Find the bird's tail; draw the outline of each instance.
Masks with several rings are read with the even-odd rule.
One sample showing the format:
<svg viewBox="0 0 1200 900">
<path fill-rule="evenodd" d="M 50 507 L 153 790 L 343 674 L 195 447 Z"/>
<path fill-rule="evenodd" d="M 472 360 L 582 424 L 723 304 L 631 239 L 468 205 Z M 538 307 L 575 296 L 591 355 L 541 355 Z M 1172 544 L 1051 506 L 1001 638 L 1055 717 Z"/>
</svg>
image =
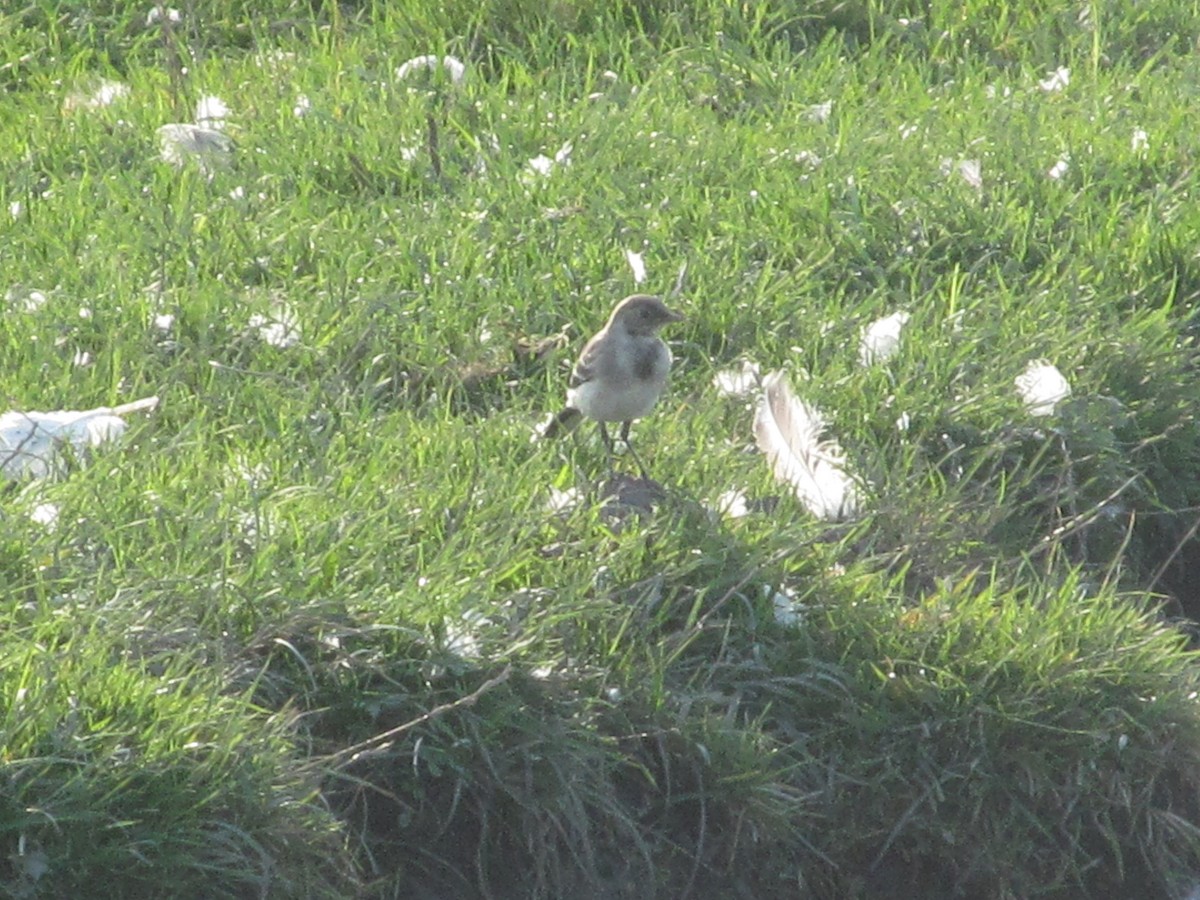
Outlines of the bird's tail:
<svg viewBox="0 0 1200 900">
<path fill-rule="evenodd" d="M 578 410 L 572 407 L 567 407 L 551 417 L 544 425 L 538 429 L 537 438 L 541 440 L 553 440 L 573 430 L 581 419 L 583 414 Z"/>
</svg>

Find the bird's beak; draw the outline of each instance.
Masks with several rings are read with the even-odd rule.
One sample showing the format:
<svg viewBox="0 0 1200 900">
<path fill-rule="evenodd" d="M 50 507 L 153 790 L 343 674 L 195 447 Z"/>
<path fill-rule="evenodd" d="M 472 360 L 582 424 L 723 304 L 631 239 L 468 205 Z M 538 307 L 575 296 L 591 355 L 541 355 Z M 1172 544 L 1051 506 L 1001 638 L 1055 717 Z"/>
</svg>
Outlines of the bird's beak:
<svg viewBox="0 0 1200 900">
<path fill-rule="evenodd" d="M 665 310 L 667 317 L 667 321 L 672 322 L 676 322 L 684 320 L 687 317 L 681 312 L 669 309 Z"/>
</svg>

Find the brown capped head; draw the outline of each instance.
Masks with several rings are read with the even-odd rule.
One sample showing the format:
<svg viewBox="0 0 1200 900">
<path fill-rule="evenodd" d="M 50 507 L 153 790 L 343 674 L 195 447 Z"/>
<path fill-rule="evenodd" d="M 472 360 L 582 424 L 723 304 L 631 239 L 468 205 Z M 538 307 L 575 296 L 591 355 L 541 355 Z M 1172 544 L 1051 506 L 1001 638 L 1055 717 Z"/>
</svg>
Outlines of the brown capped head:
<svg viewBox="0 0 1200 900">
<path fill-rule="evenodd" d="M 654 334 L 666 324 L 684 319 L 683 314 L 671 309 L 658 297 L 644 294 L 636 294 L 627 297 L 616 306 L 610 319 L 610 325 L 619 322 L 631 334 Z"/>
</svg>

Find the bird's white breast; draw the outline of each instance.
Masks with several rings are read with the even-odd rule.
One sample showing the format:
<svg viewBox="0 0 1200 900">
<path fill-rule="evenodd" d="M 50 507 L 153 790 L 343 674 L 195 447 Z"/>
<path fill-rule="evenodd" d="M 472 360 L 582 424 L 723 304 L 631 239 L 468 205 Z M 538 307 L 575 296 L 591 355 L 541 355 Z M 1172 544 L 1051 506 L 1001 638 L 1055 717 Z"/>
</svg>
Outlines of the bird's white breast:
<svg viewBox="0 0 1200 900">
<path fill-rule="evenodd" d="M 636 353 L 631 353 L 618 364 L 600 372 L 595 377 L 576 386 L 568 392 L 568 405 L 577 409 L 590 419 L 606 422 L 624 422 L 643 417 L 649 413 L 663 391 L 671 364 L 671 354 L 665 343 L 655 338 L 652 343 L 638 347 Z M 642 365 L 638 366 L 640 354 Z"/>
<path fill-rule="evenodd" d="M 629 383 L 617 392 L 600 381 L 589 381 L 571 390 L 568 395 L 568 405 L 577 409 L 589 418 L 600 421 L 621 422 L 641 418 L 650 412 L 662 391 L 662 383 L 649 381 Z"/>
</svg>

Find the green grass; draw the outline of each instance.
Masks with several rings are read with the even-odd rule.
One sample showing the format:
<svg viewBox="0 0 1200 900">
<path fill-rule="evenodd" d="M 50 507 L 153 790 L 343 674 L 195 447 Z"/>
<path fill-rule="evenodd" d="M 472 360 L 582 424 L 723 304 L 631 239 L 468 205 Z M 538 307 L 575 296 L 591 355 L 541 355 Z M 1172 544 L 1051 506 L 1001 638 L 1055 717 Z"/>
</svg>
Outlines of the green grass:
<svg viewBox="0 0 1200 900">
<path fill-rule="evenodd" d="M 100 882 L 116 897 L 1184 897 L 1200 864 L 1200 683 L 1189 639 L 1200 604 L 1193 578 L 1200 493 L 1196 329 L 1194 3 L 599 3 L 185 4 L 178 25 L 146 27 L 147 6 L 41 1 L 0 15 L 0 392 L 3 410 L 83 409 L 158 394 L 159 410 L 132 418 L 127 438 L 49 481 L 10 483 L 0 495 L 0 887 L 12 897 L 84 896 Z M 533 427 L 560 402 L 573 353 L 633 286 L 624 251 L 644 252 L 651 291 L 668 292 L 686 262 L 671 391 L 634 433 L 665 498 L 652 514 L 615 525 L 596 500 L 605 460 L 590 428 L 556 447 L 530 443 Z M 718 396 L 712 376 L 744 358 L 789 371 L 797 393 L 824 410 L 869 498 L 854 522 L 817 522 L 775 482 L 754 446 L 750 401 Z M 229 104 L 235 159 L 210 175 L 160 161 L 155 129 L 183 120 L 205 93 Z M 1055 362 L 1075 389 L 1053 418 L 1029 417 L 1012 384 L 1034 358 Z M 899 354 L 869 369 L 858 363 L 862 327 L 900 308 L 912 313 Z M 454 53 L 469 64 L 466 84 L 395 82 L 394 67 L 423 53 Z M 131 92 L 104 109 L 63 108 L 107 77 Z M 711 509 L 733 487 L 767 508 L 735 521 Z M 264 316 L 298 330 L 293 346 L 273 347 L 258 332 Z M 541 179 L 526 164 L 571 143 L 570 162 Z M 803 604 L 794 627 L 774 621 L 778 591 Z M 550 488 L 581 490 L 579 505 L 554 512 Z M 945 169 L 978 159 L 981 188 Z M 1038 87 L 1060 65 L 1071 71 L 1062 91 Z M 58 507 L 52 528 L 30 518 L 40 503 Z"/>
</svg>

